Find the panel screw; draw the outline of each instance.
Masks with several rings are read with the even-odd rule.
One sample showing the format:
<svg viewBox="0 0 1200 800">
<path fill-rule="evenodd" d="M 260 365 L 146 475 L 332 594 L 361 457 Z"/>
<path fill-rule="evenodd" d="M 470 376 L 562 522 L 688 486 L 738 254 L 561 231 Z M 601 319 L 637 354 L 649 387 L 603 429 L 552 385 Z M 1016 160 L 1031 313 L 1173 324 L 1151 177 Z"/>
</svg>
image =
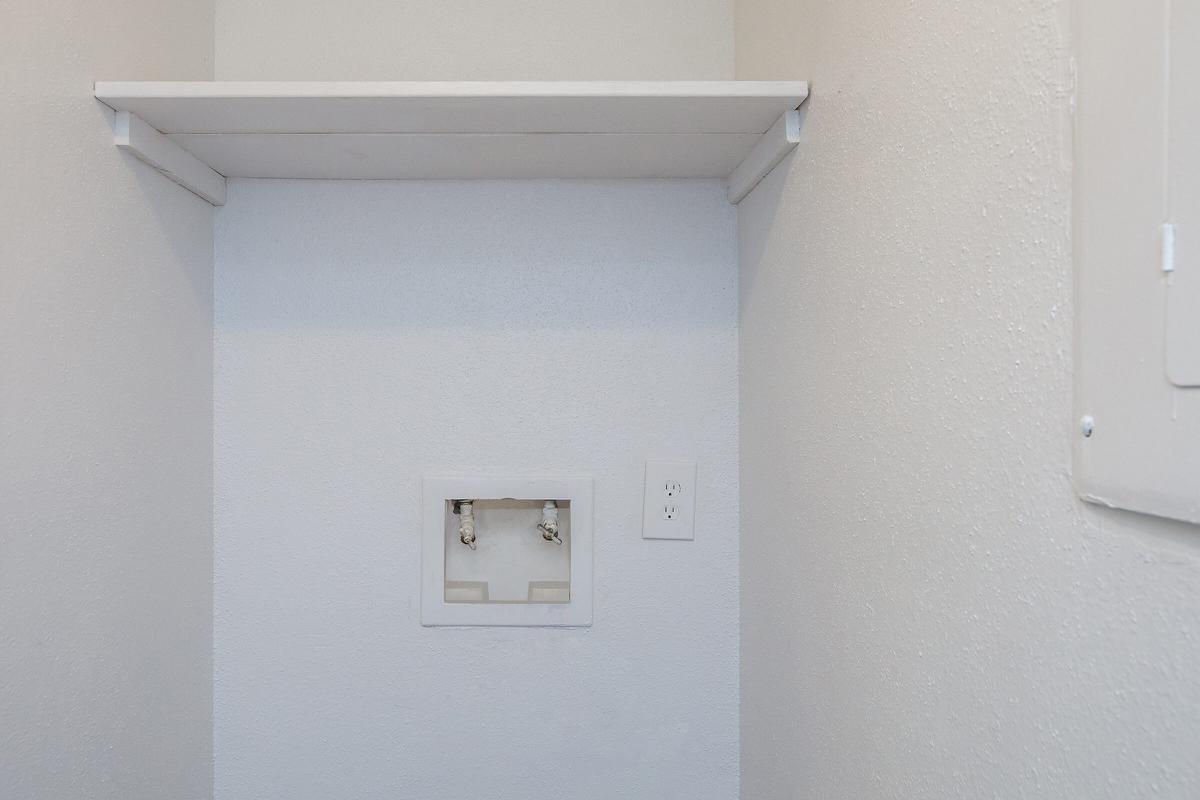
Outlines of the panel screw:
<svg viewBox="0 0 1200 800">
<path fill-rule="evenodd" d="M 1081 418 L 1080 427 L 1082 433 L 1085 438 L 1091 437 L 1094 431 L 1095 422 L 1094 419 L 1091 415 L 1085 415 Z"/>
</svg>

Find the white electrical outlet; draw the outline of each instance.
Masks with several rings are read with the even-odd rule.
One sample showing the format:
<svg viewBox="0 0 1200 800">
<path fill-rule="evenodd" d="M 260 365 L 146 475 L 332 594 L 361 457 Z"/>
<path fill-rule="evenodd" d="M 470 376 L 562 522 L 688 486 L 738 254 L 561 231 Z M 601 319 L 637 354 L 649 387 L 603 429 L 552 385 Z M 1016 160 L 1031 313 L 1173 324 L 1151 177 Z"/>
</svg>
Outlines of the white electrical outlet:
<svg viewBox="0 0 1200 800">
<path fill-rule="evenodd" d="M 644 504 L 643 539 L 656 539 L 694 540 L 694 517 L 696 486 L 696 462 L 676 460 L 651 460 L 646 462 Z"/>
</svg>

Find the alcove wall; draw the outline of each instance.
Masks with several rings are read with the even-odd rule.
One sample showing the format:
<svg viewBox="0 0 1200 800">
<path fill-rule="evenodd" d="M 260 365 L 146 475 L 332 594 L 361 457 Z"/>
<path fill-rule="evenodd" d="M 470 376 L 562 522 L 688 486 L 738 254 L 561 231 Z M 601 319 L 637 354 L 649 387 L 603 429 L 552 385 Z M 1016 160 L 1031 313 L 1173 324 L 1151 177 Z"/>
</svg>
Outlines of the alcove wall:
<svg viewBox="0 0 1200 800">
<path fill-rule="evenodd" d="M 720 181 L 234 182 L 216 225 L 216 562 L 215 731 L 218 798 L 389 793 L 423 798 L 679 796 L 725 800 L 738 794 L 736 217 Z M 383 3 L 361 0 L 336 9 L 320 4 L 217 3 L 218 79 L 692 79 L 733 77 L 732 2 Z M 542 469 L 589 473 L 595 478 L 595 624 L 586 629 L 427 629 L 419 626 L 420 476 L 444 470 L 534 473 Z M 643 460 L 656 453 L 697 459 L 702 464 L 695 543 L 646 542 L 640 538 Z"/>
<path fill-rule="evenodd" d="M 450 798 L 564 796 L 676 795 L 724 800 L 738 793 L 736 224 L 721 181 L 234 181 L 216 223 L 215 454 L 215 736 L 217 797 L 375 795 Z M 449 471 L 484 474 L 583 473 L 595 478 L 594 623 L 587 629 L 421 627 L 421 477 Z M 640 538 L 644 460 L 653 453 L 682 453 L 701 462 L 695 542 L 646 541 Z"/>
<path fill-rule="evenodd" d="M 207 798 L 212 793 L 212 206 L 112 146 L 112 113 L 91 96 L 97 75 L 211 80 L 213 8 L 209 3 L 116 0 L 103 3 L 0 3 L 0 72 L 6 113 L 0 116 L 0 545 L 0 706 L 4 732 L 0 755 L 0 798 Z"/>
<path fill-rule="evenodd" d="M 1194 621 L 1200 611 L 1200 536 L 1193 526 L 1083 504 L 1071 482 L 1073 330 L 1071 2 L 875 4 L 870 10 L 834 0 L 738 0 L 738 79 L 804 75 L 813 86 L 799 148 L 740 205 L 742 797 L 757 800 L 809 797 L 1191 797 L 1200 794 L 1200 768 L 1192 754 L 1200 737 L 1200 687 L 1193 667 L 1200 652 Z M 791 516 L 781 525 L 772 501 L 787 497 Z"/>
</svg>

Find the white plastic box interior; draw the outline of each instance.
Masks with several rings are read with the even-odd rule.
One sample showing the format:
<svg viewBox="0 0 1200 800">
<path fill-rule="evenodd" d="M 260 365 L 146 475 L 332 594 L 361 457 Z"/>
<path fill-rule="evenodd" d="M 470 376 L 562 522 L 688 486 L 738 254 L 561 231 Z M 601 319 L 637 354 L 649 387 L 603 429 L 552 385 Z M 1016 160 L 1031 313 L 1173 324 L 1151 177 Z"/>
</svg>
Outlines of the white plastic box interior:
<svg viewBox="0 0 1200 800">
<path fill-rule="evenodd" d="M 445 500 L 445 575 L 443 599 L 447 603 L 570 603 L 570 501 L 558 498 L 547 498 L 557 501 L 560 544 L 548 541 L 537 533 L 535 522 L 542 516 L 543 500 L 481 499 L 473 502 L 473 517 L 478 530 L 486 534 L 476 538 L 473 549 L 463 543 L 459 534 L 461 515 L 453 510 L 454 501 Z"/>
<path fill-rule="evenodd" d="M 423 492 L 422 583 L 421 622 L 428 626 L 583 626 L 592 624 L 592 480 L 587 477 L 486 477 L 447 477 L 426 477 Z M 537 526 L 542 519 L 544 502 L 552 500 L 557 504 L 560 544 L 546 540 Z M 475 527 L 474 549 L 460 541 L 461 515 L 454 506 L 458 500 L 470 500 Z"/>
</svg>

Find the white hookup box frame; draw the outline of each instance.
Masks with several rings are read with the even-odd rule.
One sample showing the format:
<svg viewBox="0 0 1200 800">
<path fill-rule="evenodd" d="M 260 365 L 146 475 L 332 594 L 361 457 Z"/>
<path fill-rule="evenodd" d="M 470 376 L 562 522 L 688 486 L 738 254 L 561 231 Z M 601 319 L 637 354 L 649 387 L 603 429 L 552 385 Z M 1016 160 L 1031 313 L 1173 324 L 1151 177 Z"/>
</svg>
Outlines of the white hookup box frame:
<svg viewBox="0 0 1200 800">
<path fill-rule="evenodd" d="M 593 479 L 588 476 L 446 476 L 427 476 L 423 479 L 421 624 L 425 626 L 591 626 L 593 611 Z M 447 502 L 462 499 L 487 500 L 547 500 L 570 501 L 570 601 L 565 603 L 479 603 L 445 602 Z M 487 531 L 481 529 L 477 535 L 486 537 Z"/>
</svg>

